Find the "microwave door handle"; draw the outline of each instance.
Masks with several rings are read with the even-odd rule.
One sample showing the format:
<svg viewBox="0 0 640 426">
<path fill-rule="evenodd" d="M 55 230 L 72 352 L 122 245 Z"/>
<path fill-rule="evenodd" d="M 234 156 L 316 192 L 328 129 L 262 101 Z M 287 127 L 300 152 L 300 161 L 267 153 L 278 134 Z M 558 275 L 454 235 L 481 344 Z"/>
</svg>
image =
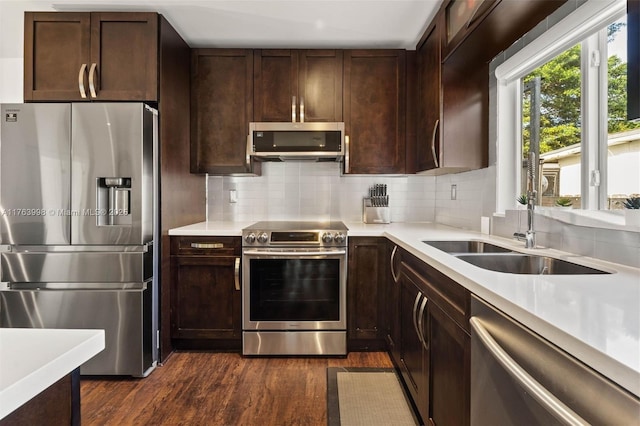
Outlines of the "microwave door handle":
<svg viewBox="0 0 640 426">
<path fill-rule="evenodd" d="M 483 345 L 507 373 L 544 408 L 553 416 L 564 423 L 570 425 L 581 426 L 589 424 L 531 376 L 495 341 L 489 332 L 482 324 L 478 318 L 473 317 L 469 319 L 472 330 L 476 333 L 479 342 Z"/>
<path fill-rule="evenodd" d="M 345 151 L 344 162 L 345 164 L 344 169 L 344 173 L 350 173 L 350 139 L 348 135 L 344 135 Z"/>
</svg>

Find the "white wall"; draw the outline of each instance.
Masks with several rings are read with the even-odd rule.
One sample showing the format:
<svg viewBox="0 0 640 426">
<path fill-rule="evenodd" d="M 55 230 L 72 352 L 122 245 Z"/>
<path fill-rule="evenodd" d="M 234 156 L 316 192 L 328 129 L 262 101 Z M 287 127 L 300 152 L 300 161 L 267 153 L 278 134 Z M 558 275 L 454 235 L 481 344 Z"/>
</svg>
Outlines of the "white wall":
<svg viewBox="0 0 640 426">
<path fill-rule="evenodd" d="M 49 11 L 53 9 L 44 2 L 34 1 L 0 0 L 0 103 L 18 103 L 23 101 L 23 37 L 24 11 L 33 10 Z"/>
</svg>

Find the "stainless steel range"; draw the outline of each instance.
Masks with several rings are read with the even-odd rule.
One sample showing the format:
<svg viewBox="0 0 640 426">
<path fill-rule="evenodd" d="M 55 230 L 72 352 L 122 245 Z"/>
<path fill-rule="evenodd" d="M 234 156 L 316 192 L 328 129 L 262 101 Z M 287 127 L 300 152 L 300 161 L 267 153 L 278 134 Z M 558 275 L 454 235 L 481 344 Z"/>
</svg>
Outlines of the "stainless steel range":
<svg viewBox="0 0 640 426">
<path fill-rule="evenodd" d="M 243 229 L 243 276 L 242 280 L 243 316 L 243 355 L 346 355 L 346 289 L 347 267 L 347 227 L 341 222 L 292 222 L 270 221 L 257 223 Z"/>
</svg>

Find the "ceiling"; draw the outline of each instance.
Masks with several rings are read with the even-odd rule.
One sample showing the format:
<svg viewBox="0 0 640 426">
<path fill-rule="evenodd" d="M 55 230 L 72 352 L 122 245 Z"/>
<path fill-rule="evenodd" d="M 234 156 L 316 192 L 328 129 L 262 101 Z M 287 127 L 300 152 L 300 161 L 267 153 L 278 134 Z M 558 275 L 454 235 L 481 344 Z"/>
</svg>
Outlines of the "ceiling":
<svg viewBox="0 0 640 426">
<path fill-rule="evenodd" d="M 0 0 L 0 27 L 3 34 L 8 26 L 22 26 L 22 14 L 25 10 L 90 11 L 156 11 L 164 15 L 183 37 L 191 47 L 235 47 L 270 48 L 279 47 L 302 48 L 401 48 L 414 49 L 428 23 L 435 14 L 441 0 L 291 0 L 287 1 L 251 0 L 58 0 L 51 1 L 36 0 Z"/>
</svg>

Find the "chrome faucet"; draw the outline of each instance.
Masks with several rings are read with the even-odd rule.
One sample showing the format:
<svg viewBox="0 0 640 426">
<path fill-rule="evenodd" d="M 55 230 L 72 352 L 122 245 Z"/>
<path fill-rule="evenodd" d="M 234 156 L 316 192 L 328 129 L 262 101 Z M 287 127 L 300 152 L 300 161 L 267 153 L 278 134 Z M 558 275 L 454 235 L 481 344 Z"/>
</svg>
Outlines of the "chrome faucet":
<svg viewBox="0 0 640 426">
<path fill-rule="evenodd" d="M 534 228 L 534 216 L 535 204 L 537 197 L 537 192 L 535 188 L 535 155 L 533 152 L 529 152 L 527 168 L 527 218 L 528 228 L 525 233 L 514 233 L 514 236 L 517 240 L 525 242 L 525 248 L 536 248 L 536 236 Z"/>
</svg>

